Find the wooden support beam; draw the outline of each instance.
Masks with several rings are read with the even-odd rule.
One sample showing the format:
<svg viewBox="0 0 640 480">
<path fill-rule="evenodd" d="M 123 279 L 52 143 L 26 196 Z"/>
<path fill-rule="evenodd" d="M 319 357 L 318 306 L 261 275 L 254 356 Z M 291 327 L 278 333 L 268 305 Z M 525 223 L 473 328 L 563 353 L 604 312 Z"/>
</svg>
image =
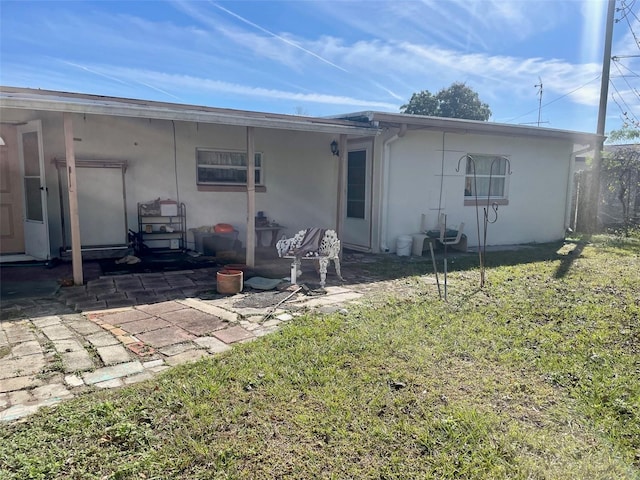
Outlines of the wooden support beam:
<svg viewBox="0 0 640 480">
<path fill-rule="evenodd" d="M 255 267 L 255 250 L 256 244 L 255 221 L 256 210 L 255 203 L 255 156 L 254 127 L 247 127 L 247 217 L 246 255 L 246 265 L 250 267 Z"/>
<path fill-rule="evenodd" d="M 72 265 L 74 285 L 83 285 L 83 271 L 80 232 L 79 215 L 77 193 L 77 182 L 73 134 L 73 125 L 72 118 L 70 113 L 63 113 L 64 132 L 65 142 L 65 150 L 68 191 L 68 196 L 70 215 L 71 245 L 72 249 Z"/>
</svg>

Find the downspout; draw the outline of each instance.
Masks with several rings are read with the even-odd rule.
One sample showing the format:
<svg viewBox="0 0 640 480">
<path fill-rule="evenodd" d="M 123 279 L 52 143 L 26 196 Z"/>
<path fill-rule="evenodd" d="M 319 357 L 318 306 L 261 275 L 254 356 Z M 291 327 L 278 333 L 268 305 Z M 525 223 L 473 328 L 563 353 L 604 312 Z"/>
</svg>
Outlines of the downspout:
<svg viewBox="0 0 640 480">
<path fill-rule="evenodd" d="M 594 149 L 593 145 L 571 153 L 570 157 L 570 161 L 568 174 L 565 207 L 565 219 L 564 223 L 565 231 L 571 227 L 572 210 L 571 206 L 573 198 L 573 187 L 575 171 L 575 162 L 576 156 L 592 151 Z"/>
<path fill-rule="evenodd" d="M 340 239 L 344 230 L 344 212 L 346 212 L 345 200 L 346 198 L 346 182 L 348 156 L 347 134 L 340 134 L 338 152 L 338 181 L 336 223 L 336 232 Z"/>
<path fill-rule="evenodd" d="M 571 206 L 573 198 L 574 169 L 575 159 L 578 152 L 573 152 L 570 156 L 570 161 L 568 174 L 566 195 L 565 206 L 565 215 L 564 224 L 565 232 L 570 228 L 571 222 Z"/>
<path fill-rule="evenodd" d="M 387 243 L 387 239 L 389 200 L 389 193 L 390 151 L 391 144 L 403 137 L 407 130 L 406 125 L 402 125 L 398 133 L 383 141 L 382 173 L 381 192 L 381 211 L 380 234 L 380 250 L 385 253 L 388 253 L 390 249 Z"/>
</svg>

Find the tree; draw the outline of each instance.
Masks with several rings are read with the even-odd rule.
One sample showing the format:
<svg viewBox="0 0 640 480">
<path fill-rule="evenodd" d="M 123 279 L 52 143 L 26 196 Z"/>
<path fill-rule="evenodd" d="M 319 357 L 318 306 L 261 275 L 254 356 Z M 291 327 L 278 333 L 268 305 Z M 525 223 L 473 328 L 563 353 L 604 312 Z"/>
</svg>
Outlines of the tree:
<svg viewBox="0 0 640 480">
<path fill-rule="evenodd" d="M 491 111 L 489 105 L 481 101 L 478 94 L 464 83 L 460 82 L 455 82 L 448 88 L 444 88 L 434 95 L 427 90 L 412 94 L 409 102 L 400 108 L 401 113 L 465 119 L 487 121 L 491 115 Z"/>
<path fill-rule="evenodd" d="M 606 147 L 602 160 L 602 173 L 603 185 L 607 190 L 602 197 L 606 205 L 607 196 L 613 196 L 619 201 L 621 208 L 621 214 L 620 222 L 626 234 L 630 226 L 640 224 L 640 145 L 625 143 L 627 144 L 610 145 Z M 640 138 L 640 130 L 628 128 L 612 131 L 609 136 L 609 141 L 618 143 Z"/>
<path fill-rule="evenodd" d="M 610 132 L 607 138 L 607 143 L 611 144 L 626 143 L 632 140 L 637 140 L 640 136 L 640 129 L 634 128 L 627 125 L 618 130 L 614 130 Z"/>
</svg>

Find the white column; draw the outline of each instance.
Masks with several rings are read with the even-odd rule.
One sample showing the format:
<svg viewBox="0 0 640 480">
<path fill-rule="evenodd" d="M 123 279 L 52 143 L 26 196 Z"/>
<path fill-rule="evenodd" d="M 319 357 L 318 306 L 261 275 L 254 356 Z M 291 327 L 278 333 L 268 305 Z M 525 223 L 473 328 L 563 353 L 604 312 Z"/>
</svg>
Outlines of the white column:
<svg viewBox="0 0 640 480">
<path fill-rule="evenodd" d="M 255 156 L 254 133 L 254 127 L 247 127 L 247 225 L 246 248 L 246 265 L 250 267 L 255 267 L 255 248 L 256 244 L 255 223 L 255 216 L 256 212 L 255 203 Z"/>
</svg>

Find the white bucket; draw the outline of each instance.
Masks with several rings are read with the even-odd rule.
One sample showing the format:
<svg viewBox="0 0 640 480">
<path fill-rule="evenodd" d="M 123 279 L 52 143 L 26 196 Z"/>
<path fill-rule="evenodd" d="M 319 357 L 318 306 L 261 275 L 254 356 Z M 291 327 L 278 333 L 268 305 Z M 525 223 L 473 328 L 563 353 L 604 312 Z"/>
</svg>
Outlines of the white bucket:
<svg viewBox="0 0 640 480">
<path fill-rule="evenodd" d="M 412 246 L 412 237 L 408 235 L 402 235 L 397 238 L 396 249 L 396 254 L 399 256 L 408 256 L 411 254 Z"/>
</svg>

